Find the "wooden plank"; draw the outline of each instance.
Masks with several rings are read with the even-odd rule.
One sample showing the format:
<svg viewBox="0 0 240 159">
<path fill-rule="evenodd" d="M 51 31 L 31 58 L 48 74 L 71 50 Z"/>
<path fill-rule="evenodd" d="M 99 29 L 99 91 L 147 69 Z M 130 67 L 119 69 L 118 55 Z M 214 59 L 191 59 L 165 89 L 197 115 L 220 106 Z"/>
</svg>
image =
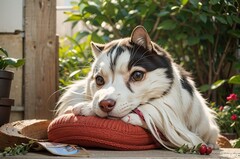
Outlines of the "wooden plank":
<svg viewBox="0 0 240 159">
<path fill-rule="evenodd" d="M 53 95 L 56 90 L 56 86 L 58 82 L 56 78 L 57 68 L 56 63 L 56 59 L 58 58 L 56 46 L 56 0 L 26 0 L 25 3 L 25 57 L 26 61 L 25 68 L 25 81 L 24 79 L 25 87 L 25 119 L 36 118 L 45 118 L 49 119 L 52 118 L 52 112 L 54 108 L 56 100 L 55 96 Z"/>
<path fill-rule="evenodd" d="M 24 119 L 24 107 L 22 106 L 13 106 L 11 107 L 10 122 L 22 120 Z"/>
<path fill-rule="evenodd" d="M 213 150 L 213 152 L 209 155 L 188 154 L 181 154 L 174 152 L 166 150 L 162 150 L 158 149 L 154 150 L 132 151 L 123 151 L 109 150 L 105 150 L 101 149 L 101 150 L 88 149 L 86 150 L 90 153 L 90 157 L 79 157 L 77 158 L 86 159 L 101 159 L 105 158 L 110 159 L 147 159 L 151 158 L 158 159 L 174 159 L 172 158 L 179 159 L 184 159 L 188 158 L 195 159 L 200 159 L 204 158 L 209 159 L 216 159 L 223 158 L 221 159 L 239 158 L 240 154 L 240 149 L 237 148 L 233 149 L 234 148 L 228 149 L 224 148 L 224 149 L 217 150 Z M 73 157 L 69 157 L 65 156 L 65 157 L 61 156 L 57 156 L 53 155 L 46 151 L 42 151 L 40 152 L 36 152 L 34 153 L 32 152 L 25 155 L 13 156 L 8 156 L 4 158 L 7 159 L 37 159 L 35 158 L 42 159 L 73 159 Z"/>
<path fill-rule="evenodd" d="M 23 41 L 22 34 L 0 34 L 0 45 L 8 51 L 10 57 L 19 58 L 23 58 Z M 23 88 L 22 90 L 23 78 L 23 69 L 22 67 L 17 69 L 11 68 L 13 69 L 7 68 L 7 69 L 14 72 L 14 78 L 12 82 L 11 90 L 10 94 L 10 98 L 15 100 L 15 106 L 11 108 L 20 107 L 22 107 L 23 103 L 22 100 Z M 10 118 L 11 118 L 10 121 L 22 120 L 23 118 L 23 108 L 22 110 L 14 113 L 12 111 Z"/>
</svg>

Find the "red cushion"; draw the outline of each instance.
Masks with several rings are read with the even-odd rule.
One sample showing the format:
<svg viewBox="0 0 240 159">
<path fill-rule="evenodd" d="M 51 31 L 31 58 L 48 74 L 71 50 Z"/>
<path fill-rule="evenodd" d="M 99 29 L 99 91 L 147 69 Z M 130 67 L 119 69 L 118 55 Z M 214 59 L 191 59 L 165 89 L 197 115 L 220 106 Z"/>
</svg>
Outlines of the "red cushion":
<svg viewBox="0 0 240 159">
<path fill-rule="evenodd" d="M 48 128 L 48 137 L 50 141 L 54 142 L 58 142 L 71 144 L 75 144 L 79 145 L 83 147 L 87 147 L 104 148 L 118 150 L 143 150 L 152 149 L 160 147 L 149 132 L 141 127 L 128 124 L 120 120 L 105 119 L 92 116 L 84 117 L 86 116 L 76 116 L 72 114 L 68 114 L 58 117 L 52 121 Z"/>
</svg>

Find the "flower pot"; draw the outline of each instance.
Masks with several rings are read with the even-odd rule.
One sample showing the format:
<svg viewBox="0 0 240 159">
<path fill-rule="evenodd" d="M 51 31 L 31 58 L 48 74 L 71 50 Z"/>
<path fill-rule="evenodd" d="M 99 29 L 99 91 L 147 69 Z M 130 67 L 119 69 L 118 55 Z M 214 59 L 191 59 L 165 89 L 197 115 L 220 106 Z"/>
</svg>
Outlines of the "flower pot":
<svg viewBox="0 0 240 159">
<path fill-rule="evenodd" d="M 11 86 L 11 83 L 14 76 L 14 73 L 9 71 L 1 70 L 0 71 L 0 91 L 1 89 L 0 94 L 0 99 L 3 98 L 9 98 Z"/>
<path fill-rule="evenodd" d="M 15 105 L 14 104 L 14 100 L 12 99 L 4 98 L 0 98 L 0 126 L 2 126 L 4 124 L 9 122 L 11 110 L 11 106 Z"/>
<path fill-rule="evenodd" d="M 230 140 L 237 139 L 237 134 L 235 133 L 222 133 L 220 134 L 226 137 L 226 138 Z"/>
</svg>

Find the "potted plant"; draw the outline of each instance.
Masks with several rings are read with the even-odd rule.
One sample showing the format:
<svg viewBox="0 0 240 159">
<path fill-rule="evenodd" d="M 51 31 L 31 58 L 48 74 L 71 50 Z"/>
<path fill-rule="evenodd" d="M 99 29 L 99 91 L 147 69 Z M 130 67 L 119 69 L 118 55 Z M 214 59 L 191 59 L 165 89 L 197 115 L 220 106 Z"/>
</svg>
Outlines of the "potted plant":
<svg viewBox="0 0 240 159">
<path fill-rule="evenodd" d="M 11 106 L 15 105 L 14 104 L 14 100 L 13 99 L 9 99 L 10 91 L 11 87 L 11 83 L 13 79 L 14 75 L 14 73 L 10 71 L 4 70 L 8 67 L 18 68 L 24 64 L 24 60 L 23 59 L 19 59 L 13 58 L 8 57 L 8 52 L 4 49 L 1 46 L 0 49 L 0 126 L 4 124 L 9 122 L 9 119 L 11 110 Z"/>
</svg>

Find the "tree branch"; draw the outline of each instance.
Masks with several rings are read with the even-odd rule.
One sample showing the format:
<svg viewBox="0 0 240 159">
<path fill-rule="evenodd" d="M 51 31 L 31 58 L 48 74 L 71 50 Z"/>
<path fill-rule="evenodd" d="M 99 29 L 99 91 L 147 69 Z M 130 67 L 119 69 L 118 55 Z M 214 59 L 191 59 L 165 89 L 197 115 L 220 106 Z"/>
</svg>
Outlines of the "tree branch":
<svg viewBox="0 0 240 159">
<path fill-rule="evenodd" d="M 199 66 L 200 66 L 200 62 L 199 64 L 200 59 L 199 61 L 198 49 L 194 49 L 195 47 L 194 48 L 193 47 L 194 52 L 196 59 L 195 57 L 196 61 L 195 63 L 197 75 L 200 83 L 200 85 L 204 84 L 203 76 L 201 72 L 202 72 Z"/>
<path fill-rule="evenodd" d="M 155 34 L 155 32 L 157 28 L 160 21 L 160 17 L 158 17 L 156 21 L 150 34 L 151 35 Z"/>
<path fill-rule="evenodd" d="M 213 64 L 212 60 L 211 47 L 209 43 L 208 46 L 208 57 L 209 67 L 208 71 L 209 69 L 208 76 L 208 84 L 210 85 L 212 82 L 212 71 L 213 73 L 212 68 L 212 62 Z M 209 98 L 211 94 L 212 90 L 210 88 L 208 91 L 208 96 L 207 94 L 208 98 Z"/>
<path fill-rule="evenodd" d="M 213 81 L 216 81 L 218 79 L 220 71 L 222 70 L 222 65 L 223 67 L 224 61 L 225 59 L 227 54 L 229 53 L 228 48 L 229 50 L 230 41 L 231 43 L 232 38 L 228 38 L 230 39 L 228 40 L 225 48 L 222 56 L 221 57 L 217 70 L 213 79 Z"/>
</svg>

